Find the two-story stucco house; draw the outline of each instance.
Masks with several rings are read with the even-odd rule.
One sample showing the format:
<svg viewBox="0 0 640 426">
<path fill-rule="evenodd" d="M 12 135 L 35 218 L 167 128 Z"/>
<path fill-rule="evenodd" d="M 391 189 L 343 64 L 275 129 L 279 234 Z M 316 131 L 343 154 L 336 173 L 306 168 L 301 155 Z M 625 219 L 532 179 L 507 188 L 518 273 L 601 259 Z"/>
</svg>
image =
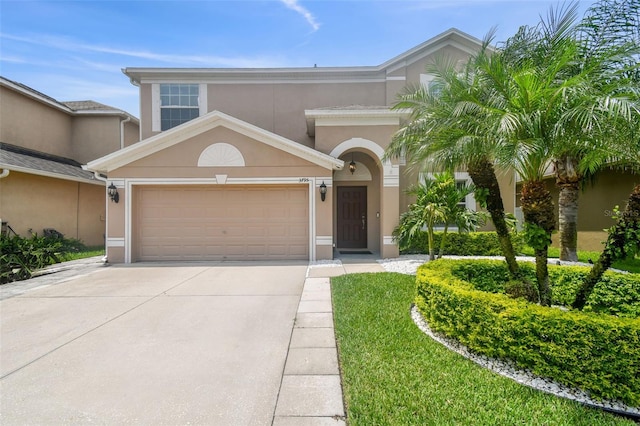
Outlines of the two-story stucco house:
<svg viewBox="0 0 640 426">
<path fill-rule="evenodd" d="M 123 148 L 139 140 L 139 120 L 123 111 L 91 101 L 61 102 L 20 83 L 0 77 L 0 217 L 2 221 L 2 232 L 29 237 L 31 232 L 41 235 L 45 229 L 53 229 L 70 238 L 78 239 L 90 246 L 104 244 L 104 235 L 106 211 L 105 181 L 95 177 L 93 173 L 82 169 L 82 164 Z"/>
<path fill-rule="evenodd" d="M 400 160 L 382 161 L 384 151 L 404 119 L 403 112 L 390 109 L 399 94 L 408 84 L 428 83 L 432 77 L 425 73 L 426 63 L 439 54 L 463 61 L 480 48 L 480 41 L 453 28 L 380 65 L 331 68 L 221 69 L 129 68 L 122 70 L 141 91 L 141 142 L 88 163 L 87 169 L 108 176 L 108 184 L 117 187 L 119 202 L 108 203 L 107 226 L 107 247 L 109 262 L 128 262 L 161 260 L 332 259 L 336 253 L 367 251 L 386 258 L 399 256 L 391 234 L 408 202 L 404 190 L 417 179 L 417 174 L 408 174 Z M 513 212 L 515 204 L 514 176 L 504 175 L 501 183 L 507 211 Z M 467 179 L 461 172 L 458 179 Z"/>
</svg>

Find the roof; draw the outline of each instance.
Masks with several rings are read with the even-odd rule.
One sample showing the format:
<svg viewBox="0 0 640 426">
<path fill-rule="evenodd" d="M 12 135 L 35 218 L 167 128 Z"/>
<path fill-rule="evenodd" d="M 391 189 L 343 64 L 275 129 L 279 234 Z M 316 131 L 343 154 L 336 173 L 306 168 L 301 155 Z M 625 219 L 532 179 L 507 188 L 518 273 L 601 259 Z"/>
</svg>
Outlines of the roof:
<svg viewBox="0 0 640 426">
<path fill-rule="evenodd" d="M 386 81 L 387 75 L 397 69 L 415 62 L 445 46 L 454 46 L 470 54 L 476 53 L 482 44 L 482 41 L 455 28 L 452 28 L 440 34 L 378 66 L 328 67 L 268 68 L 123 68 L 123 73 L 128 76 L 133 84 L 138 86 L 141 82 L 150 83 L 179 79 L 186 82 L 191 81 L 203 83 L 208 79 L 230 83 L 245 83 L 296 82 L 303 83 L 308 82 L 379 81 Z"/>
<path fill-rule="evenodd" d="M 66 101 L 62 103 L 74 111 L 94 111 L 98 110 L 103 111 L 113 111 L 124 112 L 118 109 L 95 101 L 89 100 L 85 100 L 83 101 Z"/>
<path fill-rule="evenodd" d="M 81 164 L 71 159 L 65 158 L 1 142 L 0 143 L 0 168 L 7 170 L 56 178 L 66 180 L 78 181 L 88 183 L 103 185 L 103 182 L 95 178 L 93 173 L 83 169 Z"/>
<path fill-rule="evenodd" d="M 122 149 L 90 162 L 83 168 L 105 174 L 138 160 L 187 140 L 193 137 L 220 126 L 242 134 L 252 139 L 289 153 L 312 163 L 328 169 L 339 170 L 345 165 L 343 161 L 278 135 L 241 120 L 218 111 L 214 111 Z"/>
<path fill-rule="evenodd" d="M 125 111 L 90 100 L 80 101 L 73 101 L 61 102 L 30 87 L 18 82 L 8 79 L 4 77 L 0 77 L 0 85 L 11 89 L 20 93 L 25 96 L 74 116 L 91 115 L 117 115 L 126 118 L 130 118 L 138 123 L 138 119 Z"/>
</svg>

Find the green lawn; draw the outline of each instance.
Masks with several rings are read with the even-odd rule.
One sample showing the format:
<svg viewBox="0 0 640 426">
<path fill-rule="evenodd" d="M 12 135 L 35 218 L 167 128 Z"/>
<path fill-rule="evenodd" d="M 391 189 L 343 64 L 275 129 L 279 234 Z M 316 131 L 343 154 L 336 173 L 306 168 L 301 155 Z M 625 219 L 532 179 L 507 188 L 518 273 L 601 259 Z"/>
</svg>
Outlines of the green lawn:
<svg viewBox="0 0 640 426">
<path fill-rule="evenodd" d="M 613 263 L 612 268 L 628 271 L 634 273 L 640 273 L 640 257 L 636 256 L 635 258 L 620 260 Z M 594 262 L 600 257 L 600 252 L 596 251 L 578 251 L 578 261 L 587 263 L 590 261 Z M 549 247 L 549 258 L 560 258 L 560 249 L 556 247 Z M 522 254 L 528 256 L 534 256 L 534 251 L 532 248 L 525 246 L 522 250 Z"/>
<path fill-rule="evenodd" d="M 96 246 L 94 247 L 88 247 L 76 252 L 67 252 L 63 253 L 60 257 L 61 262 L 75 260 L 97 256 L 104 256 L 105 252 L 104 247 L 100 246 Z"/>
<path fill-rule="evenodd" d="M 336 333 L 349 424 L 369 426 L 380 425 L 588 425 L 635 424 L 630 421 L 525 387 L 480 367 L 474 363 L 436 343 L 418 329 L 411 319 L 409 311 L 414 295 L 414 277 L 400 274 L 381 273 L 346 275 L 332 279 L 332 287 Z"/>
</svg>

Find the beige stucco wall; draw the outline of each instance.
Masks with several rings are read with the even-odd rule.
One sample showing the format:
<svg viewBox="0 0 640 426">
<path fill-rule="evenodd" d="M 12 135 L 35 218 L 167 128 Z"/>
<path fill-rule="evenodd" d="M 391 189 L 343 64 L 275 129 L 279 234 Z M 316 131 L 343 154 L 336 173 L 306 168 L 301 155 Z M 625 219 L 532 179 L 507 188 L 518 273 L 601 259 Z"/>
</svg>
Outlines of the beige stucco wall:
<svg viewBox="0 0 640 426">
<path fill-rule="evenodd" d="M 326 169 L 283 151 L 253 140 L 243 135 L 223 127 L 219 127 L 203 133 L 187 141 L 180 143 L 142 159 L 133 162 L 126 166 L 114 171 L 109 174 L 110 178 L 156 177 L 161 178 L 184 177 L 213 177 L 217 174 L 227 174 L 229 178 L 240 177 L 295 177 L 324 176 L 328 174 Z M 197 167 L 198 159 L 201 153 L 209 146 L 216 143 L 227 143 L 236 147 L 244 157 L 246 167 Z"/>
<path fill-rule="evenodd" d="M 140 132 L 139 123 L 131 120 L 124 123 L 124 147 L 126 147 L 140 141 Z"/>
<path fill-rule="evenodd" d="M 104 186 L 51 178 L 15 172 L 11 172 L 7 177 L 0 179 L 0 218 L 8 223 L 19 235 L 29 237 L 29 229 L 41 236 L 44 228 L 53 228 L 62 233 L 67 237 L 81 240 L 85 244 L 93 246 L 104 244 L 105 211 L 104 206 Z"/>
<path fill-rule="evenodd" d="M 311 109 L 347 105 L 386 105 L 386 89 L 383 82 L 377 83 L 303 83 L 281 84 L 209 84 L 207 92 L 208 112 L 217 110 L 307 146 L 313 146 L 313 139 L 308 136 L 304 110 Z M 151 84 L 141 84 L 140 91 L 142 98 L 141 119 L 143 140 L 157 133 L 151 131 Z"/>
<path fill-rule="evenodd" d="M 71 143 L 72 125 L 72 118 L 69 114 L 20 94 L 4 86 L 0 86 L 0 141 L 11 144 L 68 158 L 73 158 L 73 151 Z"/>
<path fill-rule="evenodd" d="M 597 174 L 591 183 L 587 183 L 579 195 L 578 222 L 578 249 L 598 251 L 603 249 L 602 242 L 606 240 L 607 234 L 604 230 L 615 224 L 611 217 L 614 208 L 617 204 L 622 211 L 625 207 L 630 194 L 635 185 L 640 183 L 640 175 L 616 170 L 609 170 Z M 547 186 L 551 193 L 556 207 L 556 224 L 557 222 L 558 190 L 553 179 L 547 179 Z M 557 231 L 552 237 L 555 246 L 559 246 Z"/>
<path fill-rule="evenodd" d="M 73 118 L 72 135 L 71 141 L 72 145 L 73 159 L 84 164 L 120 149 L 120 124 L 121 118 L 117 116 L 79 116 Z"/>
</svg>

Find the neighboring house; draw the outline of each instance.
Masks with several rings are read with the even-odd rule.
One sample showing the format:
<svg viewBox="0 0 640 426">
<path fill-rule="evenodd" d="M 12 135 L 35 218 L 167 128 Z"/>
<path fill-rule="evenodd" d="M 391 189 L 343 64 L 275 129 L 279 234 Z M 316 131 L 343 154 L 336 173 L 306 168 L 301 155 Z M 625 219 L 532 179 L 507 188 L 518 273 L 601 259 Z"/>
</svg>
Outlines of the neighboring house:
<svg viewBox="0 0 640 426">
<path fill-rule="evenodd" d="M 0 77 L 0 216 L 3 226 L 1 231 L 29 237 L 32 232 L 42 236 L 45 229 L 54 229 L 69 238 L 75 238 L 88 245 L 103 245 L 106 211 L 105 181 L 95 177 L 93 172 L 82 170 L 82 164 L 126 147 L 139 140 L 139 123 L 136 118 L 123 111 L 91 101 L 61 102 L 19 83 Z"/>
<path fill-rule="evenodd" d="M 125 68 L 124 72 L 139 89 L 141 98 L 141 142 L 88 163 L 86 168 L 108 176 L 108 182 L 117 188 L 120 203 L 108 203 L 107 246 L 109 262 L 127 262 L 165 260 L 301 259 L 306 260 L 333 259 L 335 252 L 371 252 L 383 257 L 397 257 L 399 253 L 391 234 L 409 201 L 403 190 L 417 181 L 418 171 L 409 174 L 400 160 L 382 161 L 383 154 L 406 113 L 389 109 L 407 85 L 428 84 L 433 78 L 425 73 L 426 64 L 440 54 L 464 61 L 481 47 L 480 41 L 453 28 L 378 66 L 323 68 L 319 67 L 272 69 Z M 512 174 L 503 175 L 501 185 L 507 212 L 515 211 L 515 181 Z"/>
<path fill-rule="evenodd" d="M 635 185 L 640 182 L 640 175 L 632 172 L 614 169 L 606 169 L 599 172 L 589 181 L 584 183 L 579 196 L 578 207 L 578 250 L 601 251 L 608 234 L 605 230 L 611 227 L 615 222 L 612 217 L 616 206 L 623 210 Z M 555 178 L 550 174 L 545 180 L 546 185 L 552 195 L 556 210 L 556 230 L 558 230 L 558 210 L 557 212 L 559 190 L 555 183 Z M 522 215 L 520 205 L 520 192 L 521 184 L 519 181 L 517 187 L 518 192 L 516 214 L 522 221 Z M 557 232 L 552 235 L 553 245 L 559 247 L 559 236 Z M 548 173 L 552 173 L 551 167 Z"/>
</svg>

